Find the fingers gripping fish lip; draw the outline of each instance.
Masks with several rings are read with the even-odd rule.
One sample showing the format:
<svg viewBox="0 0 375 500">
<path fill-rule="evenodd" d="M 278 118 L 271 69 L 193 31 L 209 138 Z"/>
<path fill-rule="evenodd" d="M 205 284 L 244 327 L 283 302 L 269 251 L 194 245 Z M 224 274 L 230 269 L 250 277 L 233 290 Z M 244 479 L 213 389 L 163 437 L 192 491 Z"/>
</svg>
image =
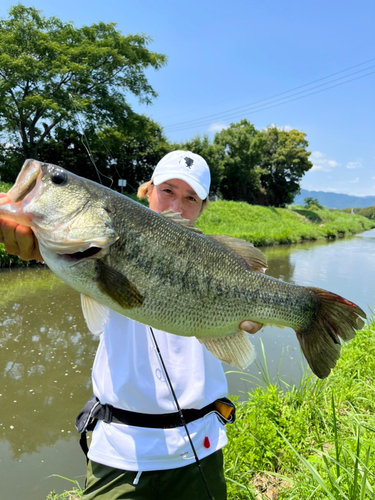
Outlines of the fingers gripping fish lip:
<svg viewBox="0 0 375 500">
<path fill-rule="evenodd" d="M 119 239 L 113 228 L 109 215 L 99 196 L 92 200 L 90 188 L 86 189 L 74 175 L 55 165 L 30 159 L 25 161 L 14 185 L 8 193 L 10 203 L 2 207 L 1 214 L 5 216 L 9 212 L 9 217 L 32 228 L 38 240 L 41 253 L 44 259 L 46 255 L 65 262 L 69 267 L 84 260 L 101 258 L 107 254 L 111 245 Z"/>
<path fill-rule="evenodd" d="M 13 187 L 8 192 L 6 196 L 8 200 L 7 202 L 1 205 L 0 214 L 1 219 L 17 222 L 26 226 L 33 227 L 29 216 L 26 212 L 26 207 L 29 203 L 36 195 L 42 182 L 42 164 L 35 160 L 26 160 L 19 174 Z"/>
<path fill-rule="evenodd" d="M 15 203 L 22 202 L 28 194 L 32 192 L 36 185 L 37 181 L 41 174 L 42 170 L 42 165 L 39 161 L 29 159 L 25 161 L 20 173 L 18 176 L 14 185 L 7 194 L 9 199 Z"/>
</svg>

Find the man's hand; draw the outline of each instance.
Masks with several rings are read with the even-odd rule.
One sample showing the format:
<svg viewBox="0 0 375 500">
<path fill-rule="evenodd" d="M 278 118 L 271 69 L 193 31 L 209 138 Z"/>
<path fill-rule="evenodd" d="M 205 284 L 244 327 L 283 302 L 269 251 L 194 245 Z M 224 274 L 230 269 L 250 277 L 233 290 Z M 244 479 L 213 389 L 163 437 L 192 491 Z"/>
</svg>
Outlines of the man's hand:
<svg viewBox="0 0 375 500">
<path fill-rule="evenodd" d="M 23 261 L 34 260 L 44 261 L 39 251 L 38 243 L 31 229 L 30 228 L 11 221 L 0 219 L 0 243 L 3 243 L 7 252 L 11 255 L 18 255 Z M 10 202 L 5 193 L 0 193 L 0 204 L 6 203 Z"/>
</svg>

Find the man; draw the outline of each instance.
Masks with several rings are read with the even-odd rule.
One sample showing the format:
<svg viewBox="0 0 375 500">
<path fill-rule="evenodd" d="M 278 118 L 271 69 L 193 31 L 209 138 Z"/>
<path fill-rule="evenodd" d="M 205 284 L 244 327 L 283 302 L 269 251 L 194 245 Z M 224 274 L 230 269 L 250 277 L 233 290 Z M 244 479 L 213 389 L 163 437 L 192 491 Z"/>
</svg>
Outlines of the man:
<svg viewBox="0 0 375 500">
<path fill-rule="evenodd" d="M 226 488 L 223 469 L 222 448 L 227 442 L 224 420 L 213 408 L 213 404 L 227 394 L 227 384 L 221 364 L 196 338 L 181 337 L 153 329 L 111 311 L 108 323 L 101 337 L 93 368 L 92 378 L 96 404 L 101 404 L 103 409 L 115 408 L 113 415 L 120 415 L 119 420 L 108 418 L 98 421 L 93 432 L 88 457 L 87 481 L 83 500 L 147 499 L 183 499 L 205 500 L 209 498 L 226 500 Z M 194 224 L 207 204 L 210 185 L 210 173 L 206 161 L 200 156 L 188 151 L 174 151 L 161 159 L 155 169 L 151 180 L 139 188 L 138 197 L 147 197 L 150 209 L 159 212 L 171 210 Z M 18 254 L 24 259 L 41 258 L 37 243 L 28 228 L 3 221 L 0 225 L 0 238 L 9 253 Z M 247 331 L 254 334 L 261 326 L 247 320 L 239 325 Z M 178 411 L 179 406 L 187 417 L 187 431 L 182 424 Z"/>
</svg>

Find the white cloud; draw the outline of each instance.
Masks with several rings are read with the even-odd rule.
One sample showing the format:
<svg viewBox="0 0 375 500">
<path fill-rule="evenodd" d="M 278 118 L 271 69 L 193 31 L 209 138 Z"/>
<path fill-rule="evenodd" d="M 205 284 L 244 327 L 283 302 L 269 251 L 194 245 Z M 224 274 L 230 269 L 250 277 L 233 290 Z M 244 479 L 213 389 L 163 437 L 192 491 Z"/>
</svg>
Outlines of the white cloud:
<svg viewBox="0 0 375 500">
<path fill-rule="evenodd" d="M 354 183 L 358 183 L 359 182 L 359 178 L 357 176 L 357 178 L 349 182 Z"/>
<path fill-rule="evenodd" d="M 346 168 L 351 169 L 355 169 L 362 168 L 362 165 L 360 161 L 355 161 L 353 162 L 348 162 L 346 166 Z"/>
<path fill-rule="evenodd" d="M 326 159 L 326 155 L 318 151 L 316 151 L 311 154 L 309 159 L 313 164 L 313 168 L 312 166 L 311 171 L 323 171 L 328 172 L 335 168 L 338 164 L 335 160 L 331 160 L 327 158 Z"/>
<path fill-rule="evenodd" d="M 228 128 L 228 125 L 226 125 L 220 122 L 215 122 L 217 123 L 213 123 L 209 126 L 208 131 L 213 132 L 219 132 L 224 129 Z"/>
</svg>

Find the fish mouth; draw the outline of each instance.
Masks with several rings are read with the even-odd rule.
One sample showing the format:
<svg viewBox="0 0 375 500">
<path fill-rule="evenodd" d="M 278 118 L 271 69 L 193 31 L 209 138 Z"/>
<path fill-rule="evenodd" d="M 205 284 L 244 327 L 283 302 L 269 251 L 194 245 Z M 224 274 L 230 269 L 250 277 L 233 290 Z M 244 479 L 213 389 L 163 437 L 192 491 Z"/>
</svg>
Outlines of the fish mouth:
<svg viewBox="0 0 375 500">
<path fill-rule="evenodd" d="M 84 251 L 80 251 L 68 254 L 69 253 L 61 254 L 57 254 L 58 257 L 69 263 L 74 264 L 78 263 L 84 260 L 92 258 L 97 258 L 102 255 L 97 255 L 105 249 L 98 247 L 93 246 Z"/>
<path fill-rule="evenodd" d="M 40 174 L 42 170 L 42 165 L 39 161 L 30 159 L 25 161 L 20 173 L 18 176 L 14 185 L 7 194 L 8 197 L 12 202 L 17 203 L 25 199 L 28 194 L 32 192 L 35 187 Z"/>
</svg>

